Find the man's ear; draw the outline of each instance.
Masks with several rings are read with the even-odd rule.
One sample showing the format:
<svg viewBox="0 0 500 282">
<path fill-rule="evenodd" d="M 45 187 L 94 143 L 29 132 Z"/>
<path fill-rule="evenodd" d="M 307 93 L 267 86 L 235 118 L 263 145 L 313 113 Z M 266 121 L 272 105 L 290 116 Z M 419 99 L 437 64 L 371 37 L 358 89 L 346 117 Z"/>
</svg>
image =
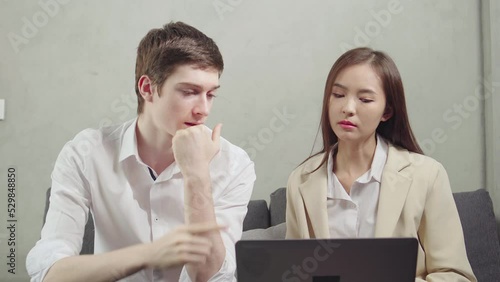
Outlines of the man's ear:
<svg viewBox="0 0 500 282">
<path fill-rule="evenodd" d="M 144 100 L 147 101 L 151 102 L 153 97 L 154 89 L 155 89 L 150 78 L 146 75 L 142 75 L 139 80 L 138 83 L 138 88 L 141 95 Z"/>
<path fill-rule="evenodd" d="M 386 121 L 390 119 L 393 115 L 393 111 L 392 107 L 388 106 L 387 106 L 381 119 L 381 121 L 385 122 Z"/>
</svg>

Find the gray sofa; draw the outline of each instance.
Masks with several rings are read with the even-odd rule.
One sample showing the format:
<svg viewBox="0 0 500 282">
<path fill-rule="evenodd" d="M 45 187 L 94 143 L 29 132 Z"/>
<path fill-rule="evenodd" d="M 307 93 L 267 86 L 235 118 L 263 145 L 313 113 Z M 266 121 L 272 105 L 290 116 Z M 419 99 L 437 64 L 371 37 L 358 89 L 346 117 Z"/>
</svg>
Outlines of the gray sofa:
<svg viewBox="0 0 500 282">
<path fill-rule="evenodd" d="M 488 192 L 483 189 L 470 192 L 453 193 L 463 227 L 467 254 L 473 270 L 479 282 L 493 282 L 500 281 L 500 245 L 495 217 L 491 200 Z M 286 230 L 285 225 L 286 195 L 285 188 L 279 188 L 270 194 L 270 199 L 269 206 L 265 200 L 252 200 L 248 205 L 248 212 L 243 225 L 243 235 L 242 240 L 268 239 L 284 239 Z M 89 254 L 93 253 L 94 230 L 92 218 L 91 216 L 86 226 L 81 254 Z M 49 205 L 50 188 L 47 192 L 45 215 Z"/>
</svg>

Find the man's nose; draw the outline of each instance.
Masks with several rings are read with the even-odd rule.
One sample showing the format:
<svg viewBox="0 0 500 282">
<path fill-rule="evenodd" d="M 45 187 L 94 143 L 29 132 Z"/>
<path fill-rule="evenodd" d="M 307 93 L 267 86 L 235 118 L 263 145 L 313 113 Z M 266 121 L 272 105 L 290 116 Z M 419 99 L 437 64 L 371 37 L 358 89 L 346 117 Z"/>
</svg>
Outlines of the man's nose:
<svg viewBox="0 0 500 282">
<path fill-rule="evenodd" d="M 194 110 L 194 114 L 203 116 L 207 116 L 209 114 L 210 110 L 210 102 L 208 101 L 208 97 L 205 95 L 199 95 L 199 99 L 197 99 L 196 104 L 193 110 Z"/>
</svg>

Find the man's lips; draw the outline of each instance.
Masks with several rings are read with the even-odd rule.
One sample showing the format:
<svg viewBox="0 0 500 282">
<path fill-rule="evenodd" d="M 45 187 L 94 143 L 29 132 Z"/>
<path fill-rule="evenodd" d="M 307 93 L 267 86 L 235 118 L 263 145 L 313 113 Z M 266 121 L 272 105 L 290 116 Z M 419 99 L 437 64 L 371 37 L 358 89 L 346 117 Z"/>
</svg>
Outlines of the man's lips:
<svg viewBox="0 0 500 282">
<path fill-rule="evenodd" d="M 198 122 L 186 122 L 184 123 L 188 126 L 194 126 L 199 125 L 204 123 Z"/>
</svg>

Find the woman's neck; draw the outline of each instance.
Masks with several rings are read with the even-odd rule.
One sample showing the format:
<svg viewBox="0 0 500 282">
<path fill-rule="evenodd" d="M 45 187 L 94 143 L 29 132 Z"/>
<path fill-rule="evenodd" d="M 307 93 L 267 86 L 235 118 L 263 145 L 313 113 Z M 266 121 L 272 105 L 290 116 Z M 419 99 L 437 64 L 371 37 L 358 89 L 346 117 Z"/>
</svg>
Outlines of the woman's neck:
<svg viewBox="0 0 500 282">
<path fill-rule="evenodd" d="M 333 171 L 337 174 L 341 174 L 358 177 L 360 176 L 370 169 L 375 153 L 376 146 L 377 144 L 376 137 L 375 135 L 362 142 L 357 142 L 355 143 L 339 140 L 334 156 L 334 162 Z"/>
</svg>

